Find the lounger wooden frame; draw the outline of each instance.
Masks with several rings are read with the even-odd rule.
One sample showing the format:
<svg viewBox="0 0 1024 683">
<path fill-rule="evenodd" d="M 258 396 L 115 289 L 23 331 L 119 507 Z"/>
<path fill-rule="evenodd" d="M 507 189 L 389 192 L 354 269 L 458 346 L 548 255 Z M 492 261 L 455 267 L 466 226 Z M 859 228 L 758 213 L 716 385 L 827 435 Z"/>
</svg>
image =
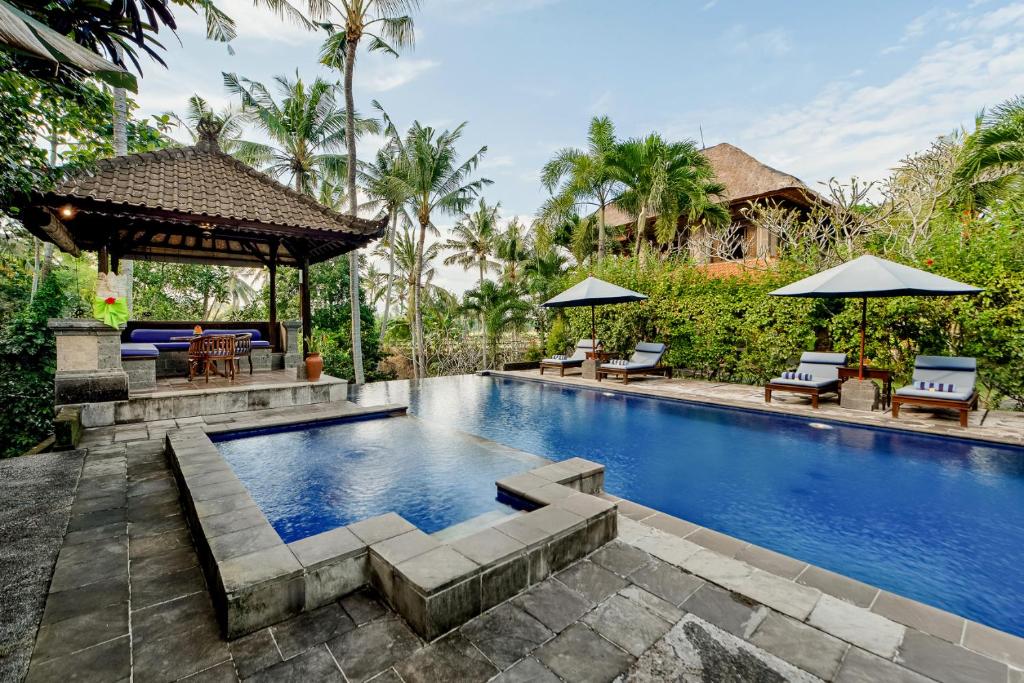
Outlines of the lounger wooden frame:
<svg viewBox="0 0 1024 683">
<path fill-rule="evenodd" d="M 601 381 L 603 377 L 614 376 L 622 377 L 623 384 L 628 384 L 629 378 L 635 375 L 662 375 L 668 378 L 672 378 L 672 367 L 660 364 L 656 366 L 643 368 L 607 367 L 602 366 L 597 368 L 596 373 L 597 380 Z"/>
<path fill-rule="evenodd" d="M 819 399 L 822 394 L 835 393 L 841 400 L 841 382 L 837 379 L 821 386 L 808 386 L 777 383 L 769 383 L 765 385 L 765 403 L 771 403 L 773 391 L 783 391 L 811 396 L 812 408 L 817 409 L 819 406 Z"/>
<path fill-rule="evenodd" d="M 966 428 L 968 424 L 969 411 L 978 409 L 979 394 L 976 389 L 968 399 L 956 399 L 936 397 L 910 396 L 896 394 L 892 396 L 892 412 L 893 418 L 898 418 L 901 405 L 906 405 L 955 410 L 959 411 L 959 420 L 960 426 Z"/>
<path fill-rule="evenodd" d="M 545 368 L 553 369 L 558 368 L 561 377 L 564 377 L 565 369 L 570 368 L 581 368 L 583 361 L 572 361 L 569 363 L 553 363 L 542 360 L 540 363 L 540 374 L 543 375 Z"/>
</svg>

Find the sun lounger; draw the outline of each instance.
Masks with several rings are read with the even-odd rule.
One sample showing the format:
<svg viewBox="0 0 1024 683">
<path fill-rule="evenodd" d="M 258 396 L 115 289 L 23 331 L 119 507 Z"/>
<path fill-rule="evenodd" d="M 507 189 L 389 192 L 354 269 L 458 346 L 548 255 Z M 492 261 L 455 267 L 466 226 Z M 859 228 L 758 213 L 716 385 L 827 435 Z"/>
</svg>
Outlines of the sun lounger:
<svg viewBox="0 0 1024 683">
<path fill-rule="evenodd" d="M 581 367 L 583 362 L 586 358 L 586 353 L 592 351 L 593 340 L 589 339 L 582 339 L 577 344 L 572 356 L 566 357 L 562 357 L 546 358 L 540 361 L 540 374 L 543 375 L 546 368 L 559 370 L 560 376 L 564 376 L 566 368 L 572 368 Z M 600 340 L 597 340 L 597 347 L 601 346 Z"/>
<path fill-rule="evenodd" d="M 662 375 L 670 378 L 672 374 L 672 367 L 661 365 L 661 361 L 666 349 L 666 344 L 641 342 L 636 347 L 634 352 L 628 361 L 612 361 L 601 364 L 596 373 L 598 382 L 604 377 L 614 376 L 622 378 L 623 384 L 627 384 L 631 376 L 640 375 Z"/>
<path fill-rule="evenodd" d="M 770 403 L 773 391 L 782 391 L 810 395 L 813 408 L 818 409 L 820 395 L 834 393 L 839 397 L 841 385 L 838 376 L 838 368 L 846 365 L 847 354 L 838 353 L 806 352 L 802 354 L 798 368 L 794 371 L 783 373 L 783 376 L 772 379 L 765 387 L 765 401 Z"/>
<path fill-rule="evenodd" d="M 960 415 L 960 427 L 968 427 L 968 415 L 971 410 L 977 410 L 979 397 L 976 389 L 977 367 L 975 359 L 966 357 L 917 356 L 911 384 L 896 391 L 892 403 L 892 413 L 894 418 L 898 418 L 901 405 L 907 405 L 958 410 Z"/>
</svg>

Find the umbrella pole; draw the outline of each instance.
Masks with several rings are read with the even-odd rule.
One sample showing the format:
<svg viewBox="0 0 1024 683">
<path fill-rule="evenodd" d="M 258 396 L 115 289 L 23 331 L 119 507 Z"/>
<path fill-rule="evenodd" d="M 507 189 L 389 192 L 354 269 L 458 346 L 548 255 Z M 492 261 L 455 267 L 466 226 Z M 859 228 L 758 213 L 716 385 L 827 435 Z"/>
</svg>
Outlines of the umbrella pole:
<svg viewBox="0 0 1024 683">
<path fill-rule="evenodd" d="M 592 344 L 591 348 L 593 353 L 595 354 L 593 357 L 596 358 L 596 320 L 595 306 L 593 305 L 591 306 L 592 316 Z"/>
<path fill-rule="evenodd" d="M 864 365 L 865 345 L 866 323 L 867 301 L 867 297 L 862 297 L 862 311 L 860 331 L 860 347 L 859 370 L 859 379 L 864 380 Z"/>
</svg>

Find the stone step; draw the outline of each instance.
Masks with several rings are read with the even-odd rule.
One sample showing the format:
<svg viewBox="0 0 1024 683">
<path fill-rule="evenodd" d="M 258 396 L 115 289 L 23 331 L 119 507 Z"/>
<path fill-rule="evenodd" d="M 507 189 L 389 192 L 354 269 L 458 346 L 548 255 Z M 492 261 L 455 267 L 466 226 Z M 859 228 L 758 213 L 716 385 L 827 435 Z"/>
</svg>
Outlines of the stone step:
<svg viewBox="0 0 1024 683">
<path fill-rule="evenodd" d="M 494 526 L 515 516 L 526 513 L 511 508 L 505 510 L 494 510 L 453 525 L 431 534 L 433 538 L 440 542 L 451 544 L 458 540 L 469 536 L 481 530 Z"/>
</svg>

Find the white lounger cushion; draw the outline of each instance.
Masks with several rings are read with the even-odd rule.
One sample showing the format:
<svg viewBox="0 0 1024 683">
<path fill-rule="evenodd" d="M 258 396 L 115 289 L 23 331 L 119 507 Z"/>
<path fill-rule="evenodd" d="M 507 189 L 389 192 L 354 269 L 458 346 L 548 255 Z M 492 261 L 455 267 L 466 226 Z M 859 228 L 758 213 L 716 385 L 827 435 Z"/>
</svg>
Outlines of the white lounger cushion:
<svg viewBox="0 0 1024 683">
<path fill-rule="evenodd" d="M 780 377 L 771 380 L 771 384 L 785 384 L 797 386 L 812 387 L 823 387 L 835 383 L 838 379 L 817 379 L 809 381 L 793 379 L 788 379 Z"/>
<path fill-rule="evenodd" d="M 592 346 L 594 342 L 590 339 L 582 339 L 577 344 L 573 354 L 570 358 L 562 359 L 545 358 L 542 362 L 546 364 L 561 365 L 572 365 L 570 366 L 580 365 L 586 358 L 586 353 L 592 350 Z M 596 340 L 598 347 L 601 344 L 600 340 Z"/>
<path fill-rule="evenodd" d="M 545 358 L 542 362 L 546 364 L 561 365 L 578 365 L 582 364 L 583 360 L 582 358 L 578 359 L 574 357 L 559 359 L 549 358 Z"/>
<path fill-rule="evenodd" d="M 657 366 L 665 352 L 666 348 L 665 344 L 658 343 L 640 342 L 637 346 L 628 363 L 624 364 L 618 364 L 606 363 L 601 366 L 602 368 L 635 370 L 653 368 Z"/>
<path fill-rule="evenodd" d="M 605 363 L 600 367 L 613 370 L 618 369 L 632 370 L 649 369 L 655 368 L 657 364 L 628 362 L 624 364 L 619 364 Z"/>
<path fill-rule="evenodd" d="M 902 396 L 918 397 L 941 400 L 962 401 L 968 400 L 973 394 L 973 386 L 970 390 L 949 392 L 945 391 L 933 391 L 916 389 L 912 386 L 906 386 L 897 390 L 896 394 Z"/>
</svg>

